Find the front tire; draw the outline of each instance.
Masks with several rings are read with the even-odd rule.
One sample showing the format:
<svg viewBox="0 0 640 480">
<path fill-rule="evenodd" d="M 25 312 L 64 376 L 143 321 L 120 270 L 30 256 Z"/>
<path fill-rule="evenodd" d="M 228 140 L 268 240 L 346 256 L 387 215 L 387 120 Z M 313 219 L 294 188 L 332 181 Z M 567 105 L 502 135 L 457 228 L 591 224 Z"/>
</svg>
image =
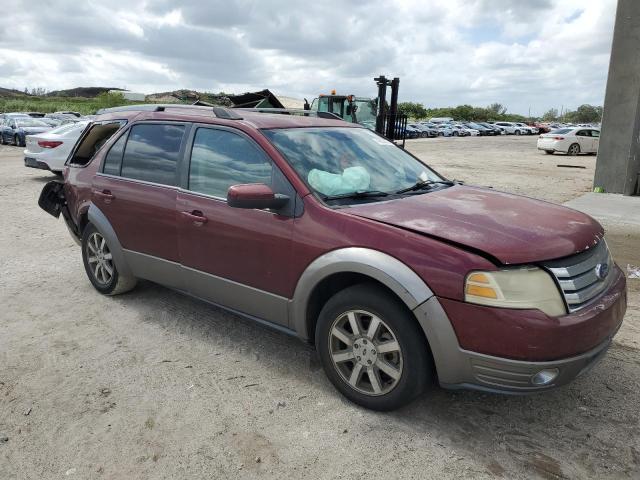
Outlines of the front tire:
<svg viewBox="0 0 640 480">
<path fill-rule="evenodd" d="M 22 146 L 20 141 L 20 137 L 17 135 L 15 135 L 14 138 L 14 145 L 18 147 Z"/>
<path fill-rule="evenodd" d="M 580 152 L 580 148 L 579 144 L 575 143 L 572 143 L 568 149 L 567 154 L 571 156 L 575 156 L 579 154 Z"/>
<path fill-rule="evenodd" d="M 384 411 L 394 410 L 410 402 L 422 393 L 433 380 L 434 368 L 427 342 L 416 320 L 403 304 L 384 289 L 373 284 L 359 284 L 347 288 L 334 295 L 321 310 L 316 327 L 315 344 L 326 374 L 334 386 L 346 397 L 354 403 L 373 410 Z"/>
<path fill-rule="evenodd" d="M 112 254 L 108 244 L 106 240 L 93 224 L 88 224 L 83 233 L 82 242 L 82 253 L 85 270 L 94 288 L 104 295 L 115 295 L 124 293 L 134 288 L 137 282 L 136 278 L 120 275 L 114 262 Z"/>
<path fill-rule="evenodd" d="M 520 130 L 515 130 L 515 135 L 519 135 L 517 136 L 521 135 L 521 134 Z"/>
</svg>

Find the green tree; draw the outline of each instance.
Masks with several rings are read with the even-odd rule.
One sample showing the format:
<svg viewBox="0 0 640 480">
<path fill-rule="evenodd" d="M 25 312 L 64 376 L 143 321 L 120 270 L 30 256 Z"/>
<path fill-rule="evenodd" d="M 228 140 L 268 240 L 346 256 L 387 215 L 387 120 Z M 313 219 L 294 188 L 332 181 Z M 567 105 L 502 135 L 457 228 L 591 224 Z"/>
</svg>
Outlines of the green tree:
<svg viewBox="0 0 640 480">
<path fill-rule="evenodd" d="M 506 107 L 499 103 L 491 103 L 487 108 L 488 112 L 489 111 L 490 115 L 497 116 L 495 117 L 505 115 L 507 111 Z"/>
<path fill-rule="evenodd" d="M 405 114 L 409 117 L 415 119 L 422 119 L 427 117 L 427 111 L 423 105 L 419 103 L 413 102 L 402 102 L 398 104 L 398 113 Z"/>
<path fill-rule="evenodd" d="M 575 118 L 578 123 L 588 123 L 597 122 L 601 120 L 601 108 L 599 111 L 598 107 L 587 104 L 583 104 L 577 108 Z"/>
<path fill-rule="evenodd" d="M 551 109 L 544 113 L 542 117 L 543 122 L 544 121 L 556 121 L 558 118 L 558 110 L 554 108 L 551 108 Z"/>
</svg>

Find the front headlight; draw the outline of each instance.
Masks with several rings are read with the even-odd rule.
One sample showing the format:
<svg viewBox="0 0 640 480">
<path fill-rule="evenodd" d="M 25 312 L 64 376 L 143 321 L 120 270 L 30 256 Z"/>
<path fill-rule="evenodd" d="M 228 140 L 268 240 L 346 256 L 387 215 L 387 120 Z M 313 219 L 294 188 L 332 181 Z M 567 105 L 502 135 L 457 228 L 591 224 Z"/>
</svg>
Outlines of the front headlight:
<svg viewBox="0 0 640 480">
<path fill-rule="evenodd" d="M 491 272 L 473 272 L 468 275 L 465 282 L 465 302 L 505 308 L 520 309 L 538 309 L 550 316 L 559 316 L 567 313 L 560 291 L 549 274 L 538 267 L 527 267 L 508 269 Z"/>
</svg>

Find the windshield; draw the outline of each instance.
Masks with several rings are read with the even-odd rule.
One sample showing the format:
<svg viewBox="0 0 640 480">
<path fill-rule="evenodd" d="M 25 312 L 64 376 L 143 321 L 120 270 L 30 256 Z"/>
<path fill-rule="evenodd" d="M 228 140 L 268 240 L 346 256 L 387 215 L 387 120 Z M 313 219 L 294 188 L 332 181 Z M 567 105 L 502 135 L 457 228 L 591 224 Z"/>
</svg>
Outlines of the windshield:
<svg viewBox="0 0 640 480">
<path fill-rule="evenodd" d="M 574 129 L 568 128 L 562 128 L 564 129 L 560 129 L 554 130 L 548 133 L 555 134 L 564 134 L 569 132 L 573 130 Z"/>
<path fill-rule="evenodd" d="M 266 136 L 284 156 L 310 188 L 316 192 L 328 196 L 373 191 L 392 193 L 411 186 L 420 181 L 439 181 L 443 179 L 425 165 L 391 142 L 366 129 L 333 127 L 327 128 L 308 128 L 278 129 L 262 130 Z"/>
<path fill-rule="evenodd" d="M 375 124 L 377 116 L 377 109 L 375 101 L 368 99 L 360 99 L 356 98 L 354 103 L 357 107 L 356 114 L 357 122 L 367 127 L 367 128 L 371 128 L 370 126 Z"/>
</svg>

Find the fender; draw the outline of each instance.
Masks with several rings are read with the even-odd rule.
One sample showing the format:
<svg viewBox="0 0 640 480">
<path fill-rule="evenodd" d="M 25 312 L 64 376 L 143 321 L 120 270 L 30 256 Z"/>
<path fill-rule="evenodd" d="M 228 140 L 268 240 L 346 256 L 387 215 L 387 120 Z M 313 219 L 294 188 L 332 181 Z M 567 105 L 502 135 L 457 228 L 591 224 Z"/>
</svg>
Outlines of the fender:
<svg viewBox="0 0 640 480">
<path fill-rule="evenodd" d="M 289 306 L 289 327 L 294 330 L 301 339 L 308 340 L 307 327 L 307 308 L 309 300 L 314 289 L 321 281 L 331 275 L 338 273 L 359 273 L 370 277 L 378 281 L 390 289 L 412 310 L 435 295 L 422 279 L 406 265 L 394 257 L 376 250 L 359 247 L 349 247 L 331 251 L 322 255 L 309 264 L 298 281 L 294 294 Z"/>
<path fill-rule="evenodd" d="M 125 276 L 132 276 L 131 270 L 125 259 L 124 252 L 122 247 L 112 226 L 102 211 L 93 203 L 91 203 L 88 212 L 88 219 L 104 237 L 107 241 L 113 257 L 113 260 L 120 275 Z"/>
</svg>

